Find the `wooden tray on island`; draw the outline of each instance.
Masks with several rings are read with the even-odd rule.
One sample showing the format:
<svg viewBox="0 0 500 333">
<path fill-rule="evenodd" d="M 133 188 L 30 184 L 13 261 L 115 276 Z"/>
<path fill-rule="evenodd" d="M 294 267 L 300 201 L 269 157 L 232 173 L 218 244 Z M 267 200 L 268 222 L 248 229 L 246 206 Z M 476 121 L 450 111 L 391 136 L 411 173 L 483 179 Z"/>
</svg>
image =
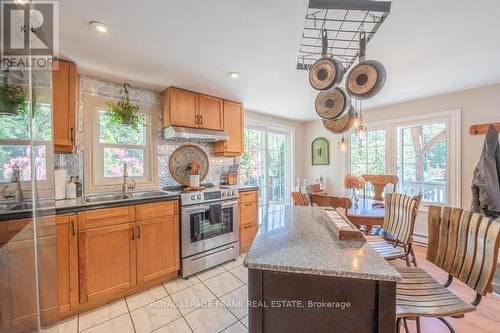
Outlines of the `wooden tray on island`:
<svg viewBox="0 0 500 333">
<path fill-rule="evenodd" d="M 352 240 L 366 242 L 366 240 L 363 235 L 361 231 L 353 225 L 343 213 L 341 208 L 333 209 L 335 208 L 325 208 L 324 211 L 327 223 L 330 228 L 340 240 Z"/>
</svg>

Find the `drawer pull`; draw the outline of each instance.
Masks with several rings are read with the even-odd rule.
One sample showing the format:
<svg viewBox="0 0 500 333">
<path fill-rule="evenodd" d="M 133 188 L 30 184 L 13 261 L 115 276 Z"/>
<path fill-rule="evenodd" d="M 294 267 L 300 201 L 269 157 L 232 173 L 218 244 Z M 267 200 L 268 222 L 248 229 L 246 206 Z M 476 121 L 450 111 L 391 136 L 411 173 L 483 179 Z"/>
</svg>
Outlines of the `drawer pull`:
<svg viewBox="0 0 500 333">
<path fill-rule="evenodd" d="M 138 237 L 136 238 L 140 239 L 141 237 L 141 229 L 139 224 L 138 227 Z"/>
<path fill-rule="evenodd" d="M 74 221 L 71 221 L 72 233 L 73 236 L 76 236 L 75 228 Z"/>
<path fill-rule="evenodd" d="M 245 224 L 244 229 L 248 229 L 253 227 L 253 225 L 246 225 Z"/>
<path fill-rule="evenodd" d="M 136 239 L 135 238 L 135 230 L 136 229 L 132 228 L 132 240 Z"/>
<path fill-rule="evenodd" d="M 252 206 L 252 203 L 246 203 L 245 206 L 250 207 L 248 206 Z"/>
</svg>

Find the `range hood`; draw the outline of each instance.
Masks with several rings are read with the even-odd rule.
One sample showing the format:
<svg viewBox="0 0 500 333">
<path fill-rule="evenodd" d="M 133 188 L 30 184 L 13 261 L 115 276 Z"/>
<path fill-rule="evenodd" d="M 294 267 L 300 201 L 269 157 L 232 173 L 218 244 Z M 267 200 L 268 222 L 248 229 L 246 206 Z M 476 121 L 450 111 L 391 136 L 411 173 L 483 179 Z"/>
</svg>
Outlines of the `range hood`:
<svg viewBox="0 0 500 333">
<path fill-rule="evenodd" d="M 229 136 L 226 132 L 222 131 L 211 130 L 194 128 L 183 127 L 177 126 L 168 126 L 163 129 L 163 137 L 165 140 L 184 139 L 188 139 L 201 142 L 210 142 L 223 141 L 228 140 Z"/>
</svg>

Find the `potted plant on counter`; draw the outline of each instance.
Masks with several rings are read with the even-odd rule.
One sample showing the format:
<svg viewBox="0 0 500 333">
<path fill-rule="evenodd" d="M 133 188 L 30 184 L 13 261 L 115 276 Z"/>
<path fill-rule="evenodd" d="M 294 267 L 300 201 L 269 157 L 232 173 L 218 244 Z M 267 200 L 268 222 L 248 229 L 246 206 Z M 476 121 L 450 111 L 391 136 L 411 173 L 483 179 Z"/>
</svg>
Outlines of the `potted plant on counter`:
<svg viewBox="0 0 500 333">
<path fill-rule="evenodd" d="M 0 88 L 0 114 L 9 115 L 18 115 L 20 109 L 26 109 L 21 106 L 26 105 L 26 94 L 22 88 L 8 83 L 7 77 L 7 73 L 4 72 L 3 82 Z"/>
<path fill-rule="evenodd" d="M 124 84 L 125 94 L 121 101 L 115 102 L 107 102 L 106 104 L 108 108 L 107 116 L 111 118 L 112 122 L 119 123 L 126 126 L 130 126 L 136 129 L 143 124 L 142 118 L 138 116 L 139 110 L 139 106 L 130 103 L 129 93 L 128 89 L 131 86 L 127 83 Z"/>
</svg>

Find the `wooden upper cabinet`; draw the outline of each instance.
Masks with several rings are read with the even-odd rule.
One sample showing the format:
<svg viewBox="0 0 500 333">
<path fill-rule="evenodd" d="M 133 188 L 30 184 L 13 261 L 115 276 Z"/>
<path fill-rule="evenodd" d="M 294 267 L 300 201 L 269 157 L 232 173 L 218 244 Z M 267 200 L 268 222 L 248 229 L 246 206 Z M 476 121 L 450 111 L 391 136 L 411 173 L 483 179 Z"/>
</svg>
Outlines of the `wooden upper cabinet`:
<svg viewBox="0 0 500 333">
<path fill-rule="evenodd" d="M 224 127 L 229 136 L 229 139 L 223 142 L 218 142 L 214 143 L 214 154 L 221 156 L 240 156 L 243 151 L 243 120 L 244 114 L 243 105 L 240 103 L 224 100 L 223 104 L 224 108 Z"/>
<path fill-rule="evenodd" d="M 175 125 L 175 126 L 198 127 L 198 94 L 188 91 L 171 87 L 164 92 L 164 99 L 163 118 L 164 126 Z"/>
<path fill-rule="evenodd" d="M 223 115 L 223 100 L 219 98 L 205 95 L 199 95 L 199 127 L 206 129 L 217 130 L 224 130 Z"/>
<path fill-rule="evenodd" d="M 79 231 L 78 236 L 79 266 L 79 285 L 80 303 L 84 303 L 95 300 L 105 300 L 127 289 L 136 285 L 136 242 L 135 223 L 125 223 L 121 224 Z"/>
<path fill-rule="evenodd" d="M 56 68 L 52 72 L 52 76 L 53 122 L 53 131 L 54 151 L 60 153 L 71 153 L 76 143 L 76 119 L 77 97 L 77 71 L 76 64 L 60 60 L 54 62 Z"/>
<path fill-rule="evenodd" d="M 223 113 L 223 100 L 219 98 L 201 94 L 173 87 L 169 87 L 164 93 L 163 124 L 165 127 L 170 125 L 215 130 L 224 130 Z"/>
</svg>

